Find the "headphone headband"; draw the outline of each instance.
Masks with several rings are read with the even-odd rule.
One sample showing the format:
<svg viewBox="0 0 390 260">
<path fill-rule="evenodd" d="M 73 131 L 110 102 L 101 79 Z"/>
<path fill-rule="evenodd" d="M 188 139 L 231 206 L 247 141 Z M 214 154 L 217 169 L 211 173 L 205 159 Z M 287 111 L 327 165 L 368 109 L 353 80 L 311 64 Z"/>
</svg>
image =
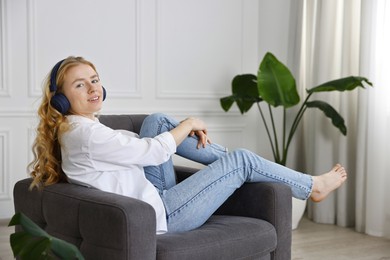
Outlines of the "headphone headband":
<svg viewBox="0 0 390 260">
<path fill-rule="evenodd" d="M 60 61 L 53 67 L 53 68 L 51 72 L 50 79 L 50 91 L 53 92 L 57 90 L 57 86 L 56 81 L 58 71 L 62 63 L 65 59 L 64 59 Z"/>
</svg>

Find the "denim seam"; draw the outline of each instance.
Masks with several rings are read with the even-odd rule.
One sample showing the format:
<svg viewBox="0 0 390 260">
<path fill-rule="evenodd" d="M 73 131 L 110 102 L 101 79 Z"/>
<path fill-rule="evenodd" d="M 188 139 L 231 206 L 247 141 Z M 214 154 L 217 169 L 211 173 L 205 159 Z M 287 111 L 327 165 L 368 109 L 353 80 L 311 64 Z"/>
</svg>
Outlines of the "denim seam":
<svg viewBox="0 0 390 260">
<path fill-rule="evenodd" d="M 250 166 L 254 172 L 258 173 L 259 174 L 278 181 L 295 187 L 305 192 L 305 198 L 309 198 L 308 197 L 310 194 L 311 190 L 310 188 L 308 189 L 304 186 L 303 185 L 299 185 L 297 182 L 289 181 L 276 175 L 270 174 L 264 171 L 257 170 L 257 168 Z"/>
<path fill-rule="evenodd" d="M 167 217 L 169 218 L 170 217 L 176 216 L 176 214 L 180 213 L 181 210 L 187 207 L 195 201 L 198 197 L 212 188 L 218 183 L 219 183 L 225 180 L 229 177 L 235 172 L 239 170 L 239 168 L 236 169 L 222 176 L 211 183 L 209 185 L 205 187 L 195 195 L 183 205 L 169 214 Z"/>
</svg>

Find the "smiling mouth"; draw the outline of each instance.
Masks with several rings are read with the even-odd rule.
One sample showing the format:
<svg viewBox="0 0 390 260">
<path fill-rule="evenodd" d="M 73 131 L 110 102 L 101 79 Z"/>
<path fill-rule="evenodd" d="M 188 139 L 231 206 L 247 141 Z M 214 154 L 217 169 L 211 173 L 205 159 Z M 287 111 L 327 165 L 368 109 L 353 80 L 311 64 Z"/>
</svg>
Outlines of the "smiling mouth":
<svg viewBox="0 0 390 260">
<path fill-rule="evenodd" d="M 87 100 L 93 102 L 98 100 L 99 99 L 98 95 L 97 97 L 94 97 Z"/>
</svg>

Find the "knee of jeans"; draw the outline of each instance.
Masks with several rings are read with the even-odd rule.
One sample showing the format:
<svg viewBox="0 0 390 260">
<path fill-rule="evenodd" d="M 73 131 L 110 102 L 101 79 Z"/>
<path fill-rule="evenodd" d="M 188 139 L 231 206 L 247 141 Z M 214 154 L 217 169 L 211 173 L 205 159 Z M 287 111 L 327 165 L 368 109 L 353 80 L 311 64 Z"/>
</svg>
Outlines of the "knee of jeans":
<svg viewBox="0 0 390 260">
<path fill-rule="evenodd" d="M 244 155 L 250 153 L 252 153 L 248 150 L 243 148 L 239 148 L 237 149 L 236 149 L 233 151 L 232 152 L 237 154 L 240 155 Z"/>
<path fill-rule="evenodd" d="M 150 120 L 151 120 L 155 121 L 161 118 L 165 118 L 166 116 L 165 114 L 161 113 L 153 113 L 149 115 L 144 119 L 149 121 Z"/>
<path fill-rule="evenodd" d="M 236 162 L 236 163 L 241 164 L 247 166 L 249 166 L 256 162 L 260 163 L 261 162 L 263 161 L 263 158 L 257 155 L 251 151 L 246 149 L 241 148 L 236 150 L 235 150 L 231 153 L 233 153 L 233 157 Z"/>
<path fill-rule="evenodd" d="M 141 127 L 140 132 L 139 134 L 141 138 L 146 137 L 153 137 L 157 135 L 157 127 L 160 123 L 161 122 L 161 118 L 165 116 L 164 115 L 160 113 L 155 113 L 147 116 L 144 120 Z"/>
<path fill-rule="evenodd" d="M 252 154 L 252 152 L 248 150 L 243 148 L 238 148 L 240 149 L 237 149 L 233 151 L 232 152 L 235 157 L 245 158 L 249 158 L 247 157 Z"/>
<path fill-rule="evenodd" d="M 161 122 L 161 119 L 166 118 L 166 115 L 161 113 L 154 113 L 149 115 L 144 119 L 143 124 L 143 125 L 148 126 L 154 125 L 156 122 L 159 123 Z"/>
</svg>

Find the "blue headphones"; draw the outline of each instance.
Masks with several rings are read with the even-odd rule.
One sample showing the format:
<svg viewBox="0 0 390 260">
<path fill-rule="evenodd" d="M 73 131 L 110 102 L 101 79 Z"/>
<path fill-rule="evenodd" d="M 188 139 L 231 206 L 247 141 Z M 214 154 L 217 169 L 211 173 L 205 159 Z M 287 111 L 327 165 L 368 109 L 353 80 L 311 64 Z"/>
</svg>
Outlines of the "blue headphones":
<svg viewBox="0 0 390 260">
<path fill-rule="evenodd" d="M 51 98 L 50 102 L 51 106 L 52 106 L 63 115 L 67 113 L 70 108 L 70 103 L 66 96 L 62 93 L 56 93 L 58 86 L 57 88 L 56 80 L 58 71 L 61 65 L 64 60 L 61 60 L 54 66 L 51 72 L 50 79 L 50 91 L 52 92 L 56 92 L 55 95 Z M 102 87 L 103 89 L 103 101 L 105 100 L 106 96 L 106 91 L 104 87 Z"/>
</svg>

